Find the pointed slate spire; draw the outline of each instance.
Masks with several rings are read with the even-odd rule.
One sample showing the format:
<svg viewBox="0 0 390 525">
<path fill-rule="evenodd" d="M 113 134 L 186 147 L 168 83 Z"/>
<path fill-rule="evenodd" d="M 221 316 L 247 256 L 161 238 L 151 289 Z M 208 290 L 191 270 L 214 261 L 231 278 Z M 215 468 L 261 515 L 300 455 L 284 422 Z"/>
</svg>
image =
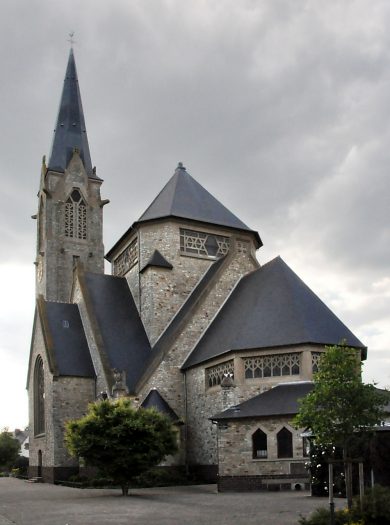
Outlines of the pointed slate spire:
<svg viewBox="0 0 390 525">
<path fill-rule="evenodd" d="M 64 83 L 53 140 L 48 166 L 49 170 L 64 172 L 69 163 L 75 148 L 78 150 L 88 176 L 92 178 L 97 178 L 94 172 L 93 172 L 84 117 L 73 50 L 71 47 L 70 51 Z"/>
</svg>

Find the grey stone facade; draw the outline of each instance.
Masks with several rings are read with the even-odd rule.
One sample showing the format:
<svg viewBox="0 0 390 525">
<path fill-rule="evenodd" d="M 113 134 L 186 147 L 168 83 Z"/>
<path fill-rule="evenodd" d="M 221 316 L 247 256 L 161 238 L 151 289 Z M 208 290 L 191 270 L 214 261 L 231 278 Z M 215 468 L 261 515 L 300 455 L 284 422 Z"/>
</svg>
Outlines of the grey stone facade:
<svg viewBox="0 0 390 525">
<path fill-rule="evenodd" d="M 76 151 L 64 173 L 54 172 L 47 169 L 43 163 L 39 196 L 39 207 L 37 217 L 37 231 L 36 284 L 37 296 L 42 295 L 46 300 L 55 301 L 69 302 L 71 293 L 74 266 L 77 261 L 81 262 L 86 270 L 94 272 L 103 273 L 104 269 L 104 249 L 102 237 L 102 213 L 103 205 L 100 195 L 101 180 L 88 178 L 79 155 Z M 69 237 L 65 233 L 65 210 L 66 202 L 74 189 L 79 191 L 86 204 L 86 239 L 81 239 L 76 236 Z"/>
<path fill-rule="evenodd" d="M 78 471 L 78 461 L 71 457 L 65 448 L 64 439 L 65 423 L 71 419 L 77 419 L 84 415 L 88 404 L 95 400 L 95 383 L 93 379 L 77 377 L 57 377 L 50 363 L 50 353 L 48 356 L 47 347 L 42 321 L 38 313 L 35 320 L 28 380 L 29 396 L 29 411 L 30 429 L 29 452 L 30 476 L 38 476 L 38 465 L 41 463 L 42 471 L 41 475 L 45 481 L 53 482 L 57 479 L 66 479 L 70 474 Z M 37 435 L 34 426 L 34 391 L 36 387 L 34 380 L 34 366 L 39 355 L 42 359 L 44 368 L 45 398 L 45 432 Z"/>
</svg>

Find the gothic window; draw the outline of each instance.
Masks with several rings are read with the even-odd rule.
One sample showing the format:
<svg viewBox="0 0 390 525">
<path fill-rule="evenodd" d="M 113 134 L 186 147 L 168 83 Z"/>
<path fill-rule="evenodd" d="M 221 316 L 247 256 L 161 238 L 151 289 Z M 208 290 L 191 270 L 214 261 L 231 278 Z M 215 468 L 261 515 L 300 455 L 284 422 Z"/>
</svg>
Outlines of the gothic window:
<svg viewBox="0 0 390 525">
<path fill-rule="evenodd" d="M 252 436 L 252 441 L 253 459 L 263 459 L 267 458 L 267 436 L 261 429 L 257 429 Z"/>
<path fill-rule="evenodd" d="M 220 385 L 223 379 L 226 374 L 231 374 L 231 377 L 234 377 L 234 360 L 230 360 L 215 366 L 206 369 L 206 383 L 209 388 L 215 386 Z"/>
<path fill-rule="evenodd" d="M 277 434 L 277 450 L 278 458 L 289 458 L 293 457 L 293 437 L 291 432 L 287 428 L 283 427 Z"/>
<path fill-rule="evenodd" d="M 118 276 L 122 276 L 126 274 L 138 261 L 138 254 L 137 237 L 127 247 L 114 261 L 113 266 L 113 274 Z"/>
<path fill-rule="evenodd" d="M 244 359 L 245 378 L 250 379 L 262 378 L 278 376 L 299 375 L 300 371 L 300 353 L 287 353 L 289 354 L 269 355 L 247 358 Z"/>
<path fill-rule="evenodd" d="M 34 434 L 37 435 L 45 433 L 45 393 L 44 370 L 43 362 L 41 356 L 38 356 L 36 360 L 34 372 Z"/>
<path fill-rule="evenodd" d="M 180 250 L 182 254 L 187 255 L 206 257 L 216 259 L 221 257 L 229 252 L 230 239 L 219 235 L 209 234 L 204 232 L 182 229 L 180 229 Z"/>
<path fill-rule="evenodd" d="M 74 189 L 65 203 L 65 236 L 68 237 L 83 240 L 87 240 L 87 209 L 86 204 L 78 190 Z"/>
<path fill-rule="evenodd" d="M 318 372 L 319 368 L 319 365 L 322 354 L 322 352 L 313 352 L 311 353 L 312 359 L 312 372 L 314 373 Z"/>
</svg>

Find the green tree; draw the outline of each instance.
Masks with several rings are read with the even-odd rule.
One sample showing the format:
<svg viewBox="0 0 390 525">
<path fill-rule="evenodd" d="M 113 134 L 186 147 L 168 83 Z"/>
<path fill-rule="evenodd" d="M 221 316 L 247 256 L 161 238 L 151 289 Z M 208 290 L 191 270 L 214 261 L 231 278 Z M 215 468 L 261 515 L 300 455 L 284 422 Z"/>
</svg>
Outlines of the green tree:
<svg viewBox="0 0 390 525">
<path fill-rule="evenodd" d="M 352 494 L 350 469 L 346 468 L 347 462 L 357 445 L 358 441 L 369 436 L 373 430 L 385 417 L 384 407 L 389 399 L 388 392 L 378 391 L 373 384 L 363 384 L 361 377 L 361 362 L 359 353 L 354 349 L 344 346 L 327 347 L 320 361 L 319 370 L 314 376 L 314 389 L 305 398 L 300 401 L 300 409 L 294 421 L 295 427 L 311 429 L 316 443 L 323 446 L 340 447 L 343 451 L 343 456 L 345 463 L 345 471 L 348 506 L 352 504 Z"/>
<path fill-rule="evenodd" d="M 19 456 L 20 446 L 19 442 L 11 435 L 13 434 L 5 429 L 0 433 L 0 467 L 10 469 L 16 461 Z"/>
<path fill-rule="evenodd" d="M 97 467 L 102 474 L 110 478 L 121 486 L 123 496 L 128 494 L 129 483 L 131 479 L 152 467 L 161 463 L 165 456 L 175 453 L 177 449 L 177 433 L 169 419 L 153 409 L 134 409 L 129 399 L 121 399 L 115 402 L 107 400 L 100 401 L 90 405 L 86 416 L 78 420 L 74 420 L 67 423 L 65 441 L 68 449 L 73 456 L 82 457 L 86 465 Z"/>
</svg>

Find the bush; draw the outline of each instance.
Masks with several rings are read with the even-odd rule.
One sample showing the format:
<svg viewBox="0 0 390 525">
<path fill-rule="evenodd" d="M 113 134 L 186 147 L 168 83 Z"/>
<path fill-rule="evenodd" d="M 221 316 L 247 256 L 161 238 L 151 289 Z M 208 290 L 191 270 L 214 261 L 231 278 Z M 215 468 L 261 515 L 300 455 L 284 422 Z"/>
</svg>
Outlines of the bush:
<svg viewBox="0 0 390 525">
<path fill-rule="evenodd" d="M 362 510 L 360 507 L 360 498 L 356 496 L 350 513 L 347 509 L 335 511 L 335 525 L 390 525 L 390 489 L 377 485 L 373 489 L 369 489 L 364 496 Z M 302 517 L 299 522 L 300 525 L 328 525 L 330 522 L 330 511 L 326 508 L 319 508 L 308 518 Z"/>
<path fill-rule="evenodd" d="M 299 521 L 299 525 L 329 525 L 330 521 L 330 510 L 326 508 L 319 508 L 308 518 L 302 517 Z M 359 522 L 355 522 L 354 524 L 350 522 L 350 516 L 347 510 L 339 510 L 335 511 L 335 525 L 347 525 L 345 524 L 354 525 L 360 525 Z"/>
<path fill-rule="evenodd" d="M 352 519 L 358 520 L 361 519 L 364 525 L 390 525 L 390 489 L 376 484 L 373 489 L 369 489 L 364 496 L 362 510 L 360 508 L 360 502 L 359 498 L 355 498 L 352 509 L 351 514 Z"/>
<path fill-rule="evenodd" d="M 18 470 L 18 476 L 22 477 L 27 476 L 28 473 L 29 459 L 23 456 L 19 456 L 16 460 L 13 465 L 13 470 Z"/>
<path fill-rule="evenodd" d="M 184 470 L 174 468 L 164 467 L 155 467 L 142 474 L 133 480 L 132 487 L 149 487 L 164 486 L 183 485 L 188 484 L 188 480 L 185 474 Z"/>
</svg>

